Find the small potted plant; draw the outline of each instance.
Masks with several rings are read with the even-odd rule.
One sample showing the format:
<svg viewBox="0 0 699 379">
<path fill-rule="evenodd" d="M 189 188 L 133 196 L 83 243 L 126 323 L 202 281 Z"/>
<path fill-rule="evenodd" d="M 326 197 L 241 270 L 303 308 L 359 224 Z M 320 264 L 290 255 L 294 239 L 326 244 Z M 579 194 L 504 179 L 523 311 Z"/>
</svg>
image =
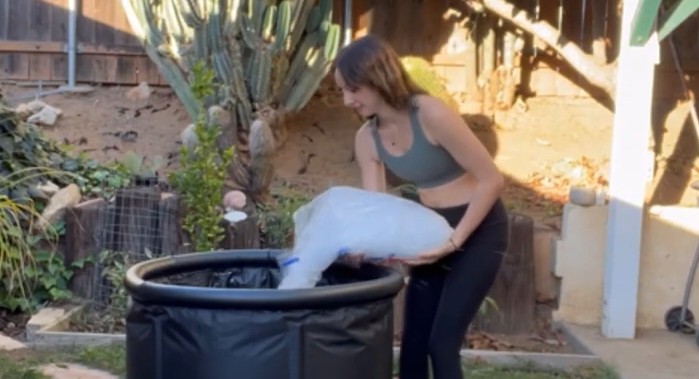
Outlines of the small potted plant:
<svg viewBox="0 0 699 379">
<path fill-rule="evenodd" d="M 157 185 L 159 178 L 158 169 L 162 166 L 163 160 L 162 156 L 156 155 L 149 160 L 131 151 L 127 151 L 122 159 L 122 165 L 132 174 L 132 182 L 136 187 L 153 186 Z"/>
</svg>

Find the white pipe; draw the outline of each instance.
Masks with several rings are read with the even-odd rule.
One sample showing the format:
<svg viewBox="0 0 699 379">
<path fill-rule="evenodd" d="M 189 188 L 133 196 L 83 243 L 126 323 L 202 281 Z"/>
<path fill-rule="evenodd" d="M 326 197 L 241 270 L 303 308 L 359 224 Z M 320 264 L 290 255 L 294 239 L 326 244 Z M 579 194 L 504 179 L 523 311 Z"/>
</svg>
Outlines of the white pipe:
<svg viewBox="0 0 699 379">
<path fill-rule="evenodd" d="M 68 88 L 72 88 L 75 87 L 76 61 L 76 36 L 77 22 L 78 0 L 68 0 L 68 39 L 67 43 L 68 63 L 68 70 L 67 74 L 68 78 Z"/>
<path fill-rule="evenodd" d="M 345 0 L 344 3 L 344 46 L 348 45 L 352 41 L 352 0 Z"/>
</svg>

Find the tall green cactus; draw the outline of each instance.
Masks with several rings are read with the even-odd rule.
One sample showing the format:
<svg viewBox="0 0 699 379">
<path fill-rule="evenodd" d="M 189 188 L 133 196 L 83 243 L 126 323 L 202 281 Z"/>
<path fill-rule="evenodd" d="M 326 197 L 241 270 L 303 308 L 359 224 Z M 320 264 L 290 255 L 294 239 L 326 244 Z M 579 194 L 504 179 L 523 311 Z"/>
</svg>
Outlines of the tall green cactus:
<svg viewBox="0 0 699 379">
<path fill-rule="evenodd" d="M 297 112 L 306 105 L 327 73 L 339 47 L 341 35 L 340 26 L 333 22 L 333 0 L 120 0 L 134 34 L 142 41 L 149 57 L 154 61 L 164 78 L 173 89 L 194 121 L 197 117 L 197 109 L 190 87 L 191 67 L 198 61 L 203 61 L 213 69 L 219 90 L 207 105 L 220 105 L 231 113 L 237 137 L 236 145 L 248 144 L 250 126 L 261 113 L 272 111 L 276 113 Z M 259 162 L 252 162 L 255 157 L 236 157 L 238 167 L 234 171 L 233 178 L 252 193 L 260 188 L 250 188 L 252 181 L 251 167 L 260 167 Z M 273 129 L 275 123 L 265 122 Z M 284 119 L 275 115 L 272 120 Z M 249 147 L 235 151 L 249 151 Z"/>
</svg>

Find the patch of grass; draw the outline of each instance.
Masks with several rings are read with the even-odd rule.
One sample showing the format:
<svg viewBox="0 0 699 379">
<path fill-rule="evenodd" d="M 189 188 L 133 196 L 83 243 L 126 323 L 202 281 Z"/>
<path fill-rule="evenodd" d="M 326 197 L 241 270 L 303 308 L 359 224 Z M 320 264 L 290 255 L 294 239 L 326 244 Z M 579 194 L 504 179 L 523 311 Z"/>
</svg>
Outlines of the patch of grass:
<svg viewBox="0 0 699 379">
<path fill-rule="evenodd" d="M 15 361 L 8 357 L 3 356 L 0 352 L 0 378 L 5 379 L 48 379 L 47 377 L 38 372 L 34 366 L 24 361 Z"/>
<path fill-rule="evenodd" d="M 470 360 L 463 365 L 464 377 L 471 379 L 620 379 L 620 377 L 613 368 L 604 363 L 578 366 L 569 370 L 565 370 L 541 366 L 533 363 L 525 363 L 513 365 L 496 365 L 480 360 Z M 394 378 L 398 378 L 398 371 L 397 362 L 394 362 Z"/>
<path fill-rule="evenodd" d="M 38 350 L 23 352 L 19 359 L 15 353 L 0 352 L 0 379 L 49 379 L 44 375 L 37 370 L 40 366 L 52 363 L 68 363 L 81 364 L 90 368 L 103 370 L 119 376 L 124 376 L 126 371 L 126 361 L 125 346 L 121 344 L 102 346 L 70 348 L 64 348 L 60 350 Z"/>
<path fill-rule="evenodd" d="M 73 357 L 74 358 L 73 363 L 79 363 L 92 368 L 104 370 L 116 375 L 125 375 L 126 371 L 126 355 L 125 346 L 120 344 L 113 344 L 115 345 L 110 345 L 87 348 L 79 350 Z"/>
<path fill-rule="evenodd" d="M 126 353 L 124 344 L 105 345 L 105 346 L 64 349 L 58 351 L 40 350 L 23 354 L 21 359 L 14 358 L 8 353 L 0 352 L 0 379 L 49 379 L 37 371 L 37 367 L 44 364 L 55 363 L 72 363 L 81 364 L 91 368 L 104 370 L 121 377 L 125 377 L 126 367 Z M 612 367 L 603 363 L 580 366 L 569 370 L 563 370 L 543 367 L 530 363 L 508 366 L 496 365 L 477 360 L 471 360 L 464 365 L 465 376 L 471 379 L 617 379 L 621 378 Z M 394 365 L 394 374 L 397 375 L 397 367 Z"/>
<path fill-rule="evenodd" d="M 620 378 L 614 369 L 604 363 L 580 366 L 568 370 L 557 369 L 539 366 L 532 363 L 526 363 L 518 365 L 506 366 L 495 365 L 482 362 L 472 362 L 466 364 L 464 368 L 465 374 L 470 378 L 507 379 L 618 379 Z"/>
</svg>

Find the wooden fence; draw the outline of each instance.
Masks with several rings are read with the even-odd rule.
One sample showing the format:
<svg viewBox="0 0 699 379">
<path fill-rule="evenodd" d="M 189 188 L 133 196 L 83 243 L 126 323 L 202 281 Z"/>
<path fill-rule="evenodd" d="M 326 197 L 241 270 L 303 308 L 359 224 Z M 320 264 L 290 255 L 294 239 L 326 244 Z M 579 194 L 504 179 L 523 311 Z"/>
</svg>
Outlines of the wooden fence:
<svg viewBox="0 0 699 379">
<path fill-rule="evenodd" d="M 471 50 L 484 48 L 465 44 L 469 26 L 462 21 L 469 11 L 461 0 L 352 0 L 352 33 L 354 37 L 370 32 L 386 38 L 402 55 L 419 55 L 432 62 L 439 74 L 448 79 L 447 86 L 453 92 L 473 92 L 482 63 Z M 0 0 L 0 80 L 65 82 L 67 78 L 67 49 L 68 19 L 67 0 Z M 76 81 L 88 83 L 133 85 L 143 81 L 153 84 L 166 84 L 133 35 L 119 0 L 78 0 Z M 591 0 L 538 0 L 540 11 L 538 17 L 562 29 L 564 36 L 573 42 L 581 43 L 588 52 L 591 41 Z M 686 70 L 696 73 L 699 68 L 699 45 L 696 38 L 699 28 L 699 13 L 685 22 L 674 34 L 678 55 Z M 550 59 L 532 59 L 533 65 L 525 69 L 539 72 L 527 79 L 539 95 L 554 95 L 567 92 L 550 83 L 561 80 L 557 72 L 565 72 L 568 68 Z M 618 13 L 615 0 L 608 0 L 606 25 L 607 53 L 611 61 L 616 55 L 615 47 L 608 41 L 616 41 L 618 32 Z M 671 90 L 678 88 L 677 77 L 667 39 L 662 45 L 660 71 L 668 73 L 668 80 L 658 80 L 660 86 L 667 86 Z M 345 15 L 345 0 L 334 0 L 334 21 L 341 23 Z M 523 7 L 532 8 L 537 0 L 509 0 Z M 579 76 L 569 73 L 568 91 L 576 86 Z M 544 73 L 548 71 L 553 72 L 553 76 Z"/>
<path fill-rule="evenodd" d="M 31 81 L 50 81 L 65 82 L 68 77 L 67 41 L 68 29 L 68 13 L 66 0 L 0 0 L 0 67 L 2 71 L 0 78 L 4 80 Z M 118 0 L 80 0 L 77 24 L 77 53 L 75 77 L 77 82 L 116 84 L 134 84 L 144 81 L 154 84 L 164 84 L 156 67 L 146 56 L 138 41 L 132 35 L 125 15 Z"/>
</svg>

